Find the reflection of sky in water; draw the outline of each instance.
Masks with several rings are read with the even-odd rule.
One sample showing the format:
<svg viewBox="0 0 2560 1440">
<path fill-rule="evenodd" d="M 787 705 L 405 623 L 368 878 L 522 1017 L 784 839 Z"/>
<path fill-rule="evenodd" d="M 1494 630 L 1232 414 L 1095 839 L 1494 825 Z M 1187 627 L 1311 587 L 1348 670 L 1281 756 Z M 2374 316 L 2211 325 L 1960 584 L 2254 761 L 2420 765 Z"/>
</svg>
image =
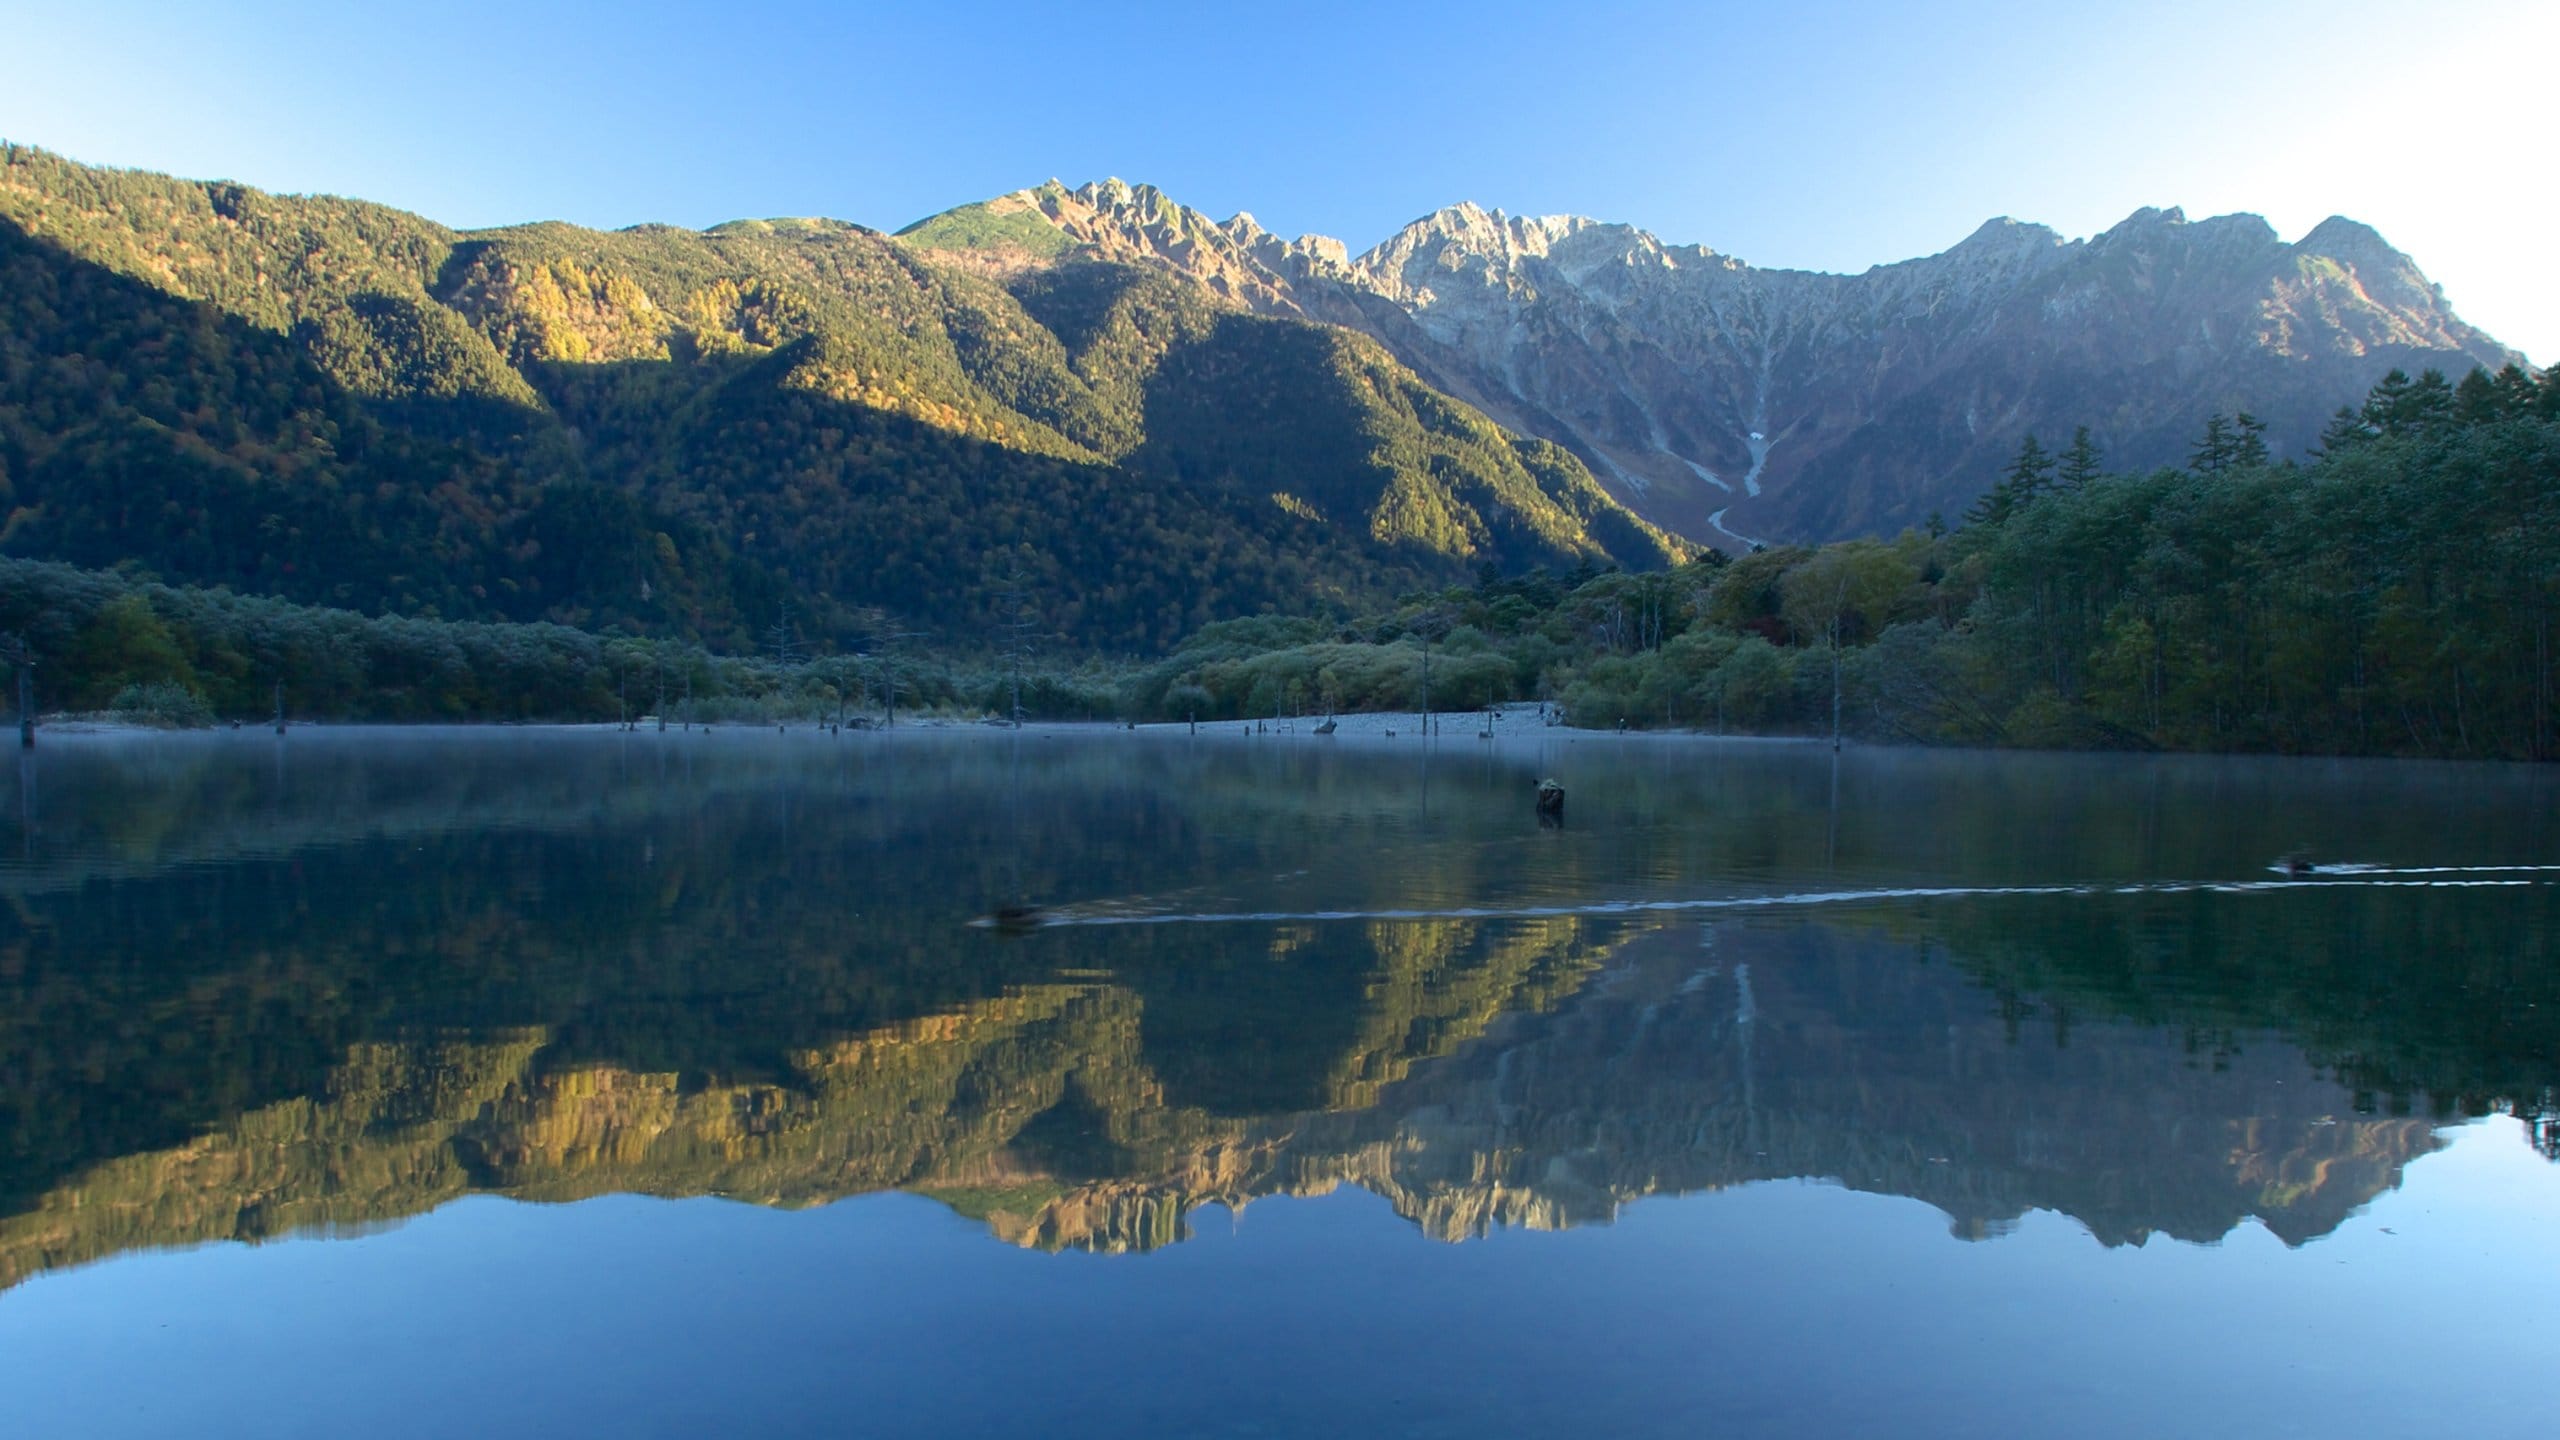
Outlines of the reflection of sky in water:
<svg viewBox="0 0 2560 1440">
<path fill-rule="evenodd" d="M 921 1199 L 880 1195 L 795 1214 L 711 1201 L 601 1200 L 566 1209 L 476 1199 L 364 1241 L 214 1248 L 45 1277 L 0 1305 L 0 1348 L 20 1375 L 45 1377 L 12 1400 L 20 1433 L 277 1435 L 352 1427 L 393 1435 L 952 1433 L 2000 1434 L 2545 1433 L 2548 1292 L 2518 1280 L 2560 1274 L 2560 1187 L 2506 1120 L 2475 1122 L 2337 1233 L 2295 1250 L 2248 1226 L 2218 1246 L 2098 1247 L 2070 1221 L 2039 1212 L 1994 1245 L 1957 1244 L 1926 1205 L 1782 1182 L 1631 1207 L 1614 1227 L 1433 1246 L 1360 1192 L 1256 1203 L 1232 1226 L 1209 1216 L 1192 1242 L 1140 1259 L 1031 1253 L 988 1244 L 968 1223 Z"/>
<path fill-rule="evenodd" d="M 2509 1117 L 2435 1132 L 2427 1114 L 2548 1102 L 2560 1048 L 2554 776 L 2518 768 L 1849 752 L 1769 745 L 1385 748 L 1147 738 L 307 734 L 60 741 L 18 764 L 0 808 L 0 1251 L 0 1356 L 34 1385 L 23 1433 L 1443 1433 L 2532 1433 L 2560 1175 Z M 1018 896 L 1069 923 L 1001 936 L 964 922 Z M 1573 793 L 1563 830 L 1535 826 L 1528 784 L 1561 769 Z M 384 1234 L 150 1251 L 327 1224 Z M 808 1210 L 615 1193 L 755 1195 Z M 2317 870 L 2269 873 L 2307 843 Z"/>
</svg>

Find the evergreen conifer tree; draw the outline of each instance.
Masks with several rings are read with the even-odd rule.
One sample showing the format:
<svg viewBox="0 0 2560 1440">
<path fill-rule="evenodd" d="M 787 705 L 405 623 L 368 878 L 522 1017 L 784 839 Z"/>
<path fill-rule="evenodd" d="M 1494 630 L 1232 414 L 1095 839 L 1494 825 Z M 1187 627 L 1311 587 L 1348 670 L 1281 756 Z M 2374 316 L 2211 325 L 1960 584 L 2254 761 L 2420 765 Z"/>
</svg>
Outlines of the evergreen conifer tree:
<svg viewBox="0 0 2560 1440">
<path fill-rule="evenodd" d="M 2361 411 L 2362 418 L 2373 433 L 2396 438 L 2403 434 L 2408 410 L 2408 397 L 2413 385 L 2406 372 L 2394 367 L 2369 392 Z"/>
<path fill-rule="evenodd" d="M 2187 466 L 2190 471 L 2201 474 L 2217 473 L 2233 465 L 2238 443 L 2229 418 L 2217 410 L 2209 417 L 2204 433 L 2191 452 Z"/>
<path fill-rule="evenodd" d="M 2452 423 L 2455 417 L 2455 399 L 2453 389 L 2442 371 L 2430 368 L 2423 371 L 2410 389 L 2406 402 L 2409 417 L 2408 424 L 2412 433 L 2424 433 L 2440 429 Z"/>
<path fill-rule="evenodd" d="M 2511 363 L 2495 375 L 2494 382 L 2499 399 L 2499 419 L 2524 419 L 2534 414 L 2536 389 L 2533 377 L 2517 364 Z"/>
<path fill-rule="evenodd" d="M 2062 487 L 2077 491 L 2103 475 L 2101 449 L 2093 442 L 2087 425 L 2076 426 L 2072 443 L 2062 456 L 2057 478 Z"/>
<path fill-rule="evenodd" d="M 2055 461 L 2031 432 L 2024 437 L 2019 452 L 2003 473 L 2003 479 L 1992 487 L 1968 509 L 1965 517 L 1967 524 L 1998 526 L 2051 485 L 2055 469 Z"/>
<path fill-rule="evenodd" d="M 2265 424 L 2252 414 L 2244 411 L 2235 416 L 2231 464 L 2238 467 L 2263 467 L 2271 462 L 2270 450 L 2264 438 Z"/>
<path fill-rule="evenodd" d="M 2018 453 L 2005 473 L 2005 478 L 2015 491 L 2017 500 L 2021 503 L 2048 485 L 2055 470 L 2055 459 L 2041 446 L 2034 434 L 2030 433 L 2024 437 Z"/>
<path fill-rule="evenodd" d="M 2315 448 L 2315 458 L 2323 458 L 2342 453 L 2369 443 L 2374 437 L 2373 430 L 2358 408 L 2342 405 L 2321 432 Z"/>
<path fill-rule="evenodd" d="M 2453 418 L 2455 423 L 2467 426 L 2492 422 L 2506 417 L 2506 397 L 2485 367 L 2475 366 L 2455 385 L 2453 395 Z"/>
</svg>

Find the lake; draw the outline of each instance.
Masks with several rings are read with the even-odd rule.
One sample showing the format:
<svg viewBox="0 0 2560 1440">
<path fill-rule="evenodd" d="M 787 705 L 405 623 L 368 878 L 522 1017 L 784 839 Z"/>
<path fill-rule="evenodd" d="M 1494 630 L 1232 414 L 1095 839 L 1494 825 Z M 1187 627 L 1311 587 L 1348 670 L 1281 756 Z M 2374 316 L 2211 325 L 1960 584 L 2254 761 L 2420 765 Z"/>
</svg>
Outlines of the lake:
<svg viewBox="0 0 2560 1440">
<path fill-rule="evenodd" d="M 1357 741 L 1221 732 L 359 730 L 43 736 L 0 780 L 0 1355 L 13 1435 L 1986 1435 L 2549 1434 L 2560 1209 L 2560 775 L 2514 767 L 1905 751 L 1541 731 Z M 1543 776 L 1568 788 L 1561 825 L 1531 804 Z M 1009 905 L 1040 906 L 1035 926 L 982 923 Z"/>
</svg>

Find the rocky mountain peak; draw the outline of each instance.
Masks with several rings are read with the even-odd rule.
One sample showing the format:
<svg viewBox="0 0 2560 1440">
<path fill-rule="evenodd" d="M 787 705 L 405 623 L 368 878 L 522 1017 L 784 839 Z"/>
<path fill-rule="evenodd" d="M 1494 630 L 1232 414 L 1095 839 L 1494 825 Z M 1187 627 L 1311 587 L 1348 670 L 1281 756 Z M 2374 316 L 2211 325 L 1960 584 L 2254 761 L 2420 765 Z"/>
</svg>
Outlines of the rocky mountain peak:
<svg viewBox="0 0 2560 1440">
<path fill-rule="evenodd" d="M 2390 244 L 2372 227 L 2344 216 L 2332 215 L 2316 226 L 2293 247 L 2298 253 L 2335 259 L 2364 270 L 2415 270 L 2414 263 Z"/>
<path fill-rule="evenodd" d="M 2143 207 L 2089 240 L 2067 240 L 2045 225 L 1996 216 L 1944 252 L 1845 275 L 1760 268 L 1701 246 L 1667 246 L 1644 229 L 1575 215 L 1517 216 L 1467 200 L 1429 212 L 1357 257 L 1325 236 L 1282 241 L 1246 212 L 1218 224 L 1145 186 L 1113 179 L 1024 193 L 1076 255 L 1163 267 L 1253 310 L 1317 319 L 1368 332 L 1429 381 L 1510 426 L 1572 449 L 1619 495 L 1659 523 L 1724 546 L 1888 531 L 1963 509 L 2030 431 L 2048 438 L 2087 423 L 2112 462 L 2132 468 L 2176 461 L 2207 412 L 2245 404 L 2267 421 L 2279 448 L 2308 444 L 2328 412 L 2390 368 L 2495 366 L 2520 357 L 2457 319 L 2417 267 L 2363 224 L 2335 217 L 2290 247 L 2252 213 L 2191 220 L 2181 206 Z"/>
<path fill-rule="evenodd" d="M 1998 216 L 1984 222 L 1948 252 L 1973 251 L 2011 252 L 2058 248 L 2068 243 L 2054 230 L 2040 223 L 2020 221 L 2008 216 Z"/>
<path fill-rule="evenodd" d="M 1546 254 L 1557 242 L 1596 222 L 1580 216 L 1560 215 L 1515 217 L 1500 209 L 1487 210 L 1473 202 L 1462 202 L 1415 221 L 1372 254 L 1386 252 L 1403 240 L 1408 248 L 1419 249 L 1435 242 L 1452 245 L 1474 254 L 1507 259 Z"/>
</svg>

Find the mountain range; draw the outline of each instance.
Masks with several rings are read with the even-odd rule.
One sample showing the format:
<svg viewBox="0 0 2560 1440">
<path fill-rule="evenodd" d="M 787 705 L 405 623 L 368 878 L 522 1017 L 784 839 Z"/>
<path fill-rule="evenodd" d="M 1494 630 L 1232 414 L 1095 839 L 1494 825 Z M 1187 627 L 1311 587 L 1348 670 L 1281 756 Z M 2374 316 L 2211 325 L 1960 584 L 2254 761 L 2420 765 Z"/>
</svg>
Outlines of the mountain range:
<svg viewBox="0 0 2560 1440">
<path fill-rule="evenodd" d="M 1570 448 L 1622 499 L 1657 523 L 1730 549 L 1758 539 L 1808 541 L 1883 533 L 1961 512 L 2033 432 L 2052 450 L 2085 424 L 2115 469 L 2180 463 L 2211 413 L 2254 412 L 2281 450 L 2308 448 L 2329 414 L 2391 370 L 2498 368 L 2524 358 L 2461 320 L 2415 263 L 2362 223 L 2334 216 L 2292 245 L 2252 214 L 2191 221 L 2178 209 L 2144 209 L 2089 240 L 2066 240 L 2044 226 L 1996 218 L 1944 253 L 1844 275 L 1761 268 L 1701 246 L 1670 244 L 1638 228 L 1579 216 L 1515 217 L 1463 203 L 1428 214 L 1358 257 L 1324 236 L 1282 241 L 1245 213 L 1218 222 L 1147 187 L 1110 180 L 1071 190 L 1055 181 L 931 218 L 900 233 L 911 246 L 1013 278 L 1088 259 L 1153 266 L 1252 312 L 1309 318 L 1371 335 L 1428 382 L 1514 429 Z"/>
<path fill-rule="evenodd" d="M 383 206 L 85 167 L 37 149 L 0 147 L 0 549 L 325 604 L 450 618 L 543 619 L 752 647 L 776 629 L 847 644 L 909 623 L 960 645 L 992 626 L 1000 590 L 1037 597 L 1047 628 L 1089 648 L 1160 648 L 1208 621 L 1275 608 L 1364 603 L 1493 568 L 1661 566 L 1689 548 L 1632 515 L 1560 446 L 1507 432 L 1421 381 L 1370 338 L 1338 328 L 1241 313 L 1150 267 L 1074 265 L 1003 286 L 855 225 L 814 219 L 598 233 L 550 223 L 466 234 Z"/>
<path fill-rule="evenodd" d="M 2416 266 L 2363 226 L 2335 219 L 2289 246 L 2257 219 L 2145 211 L 2087 242 L 2000 220 L 1943 254 L 1844 277 L 1760 268 L 1618 224 L 1447 208 L 1358 257 L 1319 236 L 1282 241 L 1244 214 L 1216 222 L 1146 186 L 1049 184 L 937 215 L 893 237 L 837 220 L 772 220 L 599 232 L 548 222 L 465 233 L 380 205 L 84 166 L 36 148 L 0 144 L 0 551 L 382 613 L 557 622 L 731 646 L 849 645 L 911 626 L 949 644 L 993 634 L 1006 595 L 1034 597 L 1045 629 L 1084 649 L 1159 650 L 1208 621 L 1271 610 L 1349 610 L 1493 569 L 1664 566 L 1694 549 L 1891 531 L 1962 511 L 2030 431 L 2056 442 L 2084 423 L 2120 470 L 2176 461 L 2208 413 L 2251 409 L 2289 449 L 2389 368 L 2496 366 L 2521 358 L 2457 319 Z"/>
</svg>

